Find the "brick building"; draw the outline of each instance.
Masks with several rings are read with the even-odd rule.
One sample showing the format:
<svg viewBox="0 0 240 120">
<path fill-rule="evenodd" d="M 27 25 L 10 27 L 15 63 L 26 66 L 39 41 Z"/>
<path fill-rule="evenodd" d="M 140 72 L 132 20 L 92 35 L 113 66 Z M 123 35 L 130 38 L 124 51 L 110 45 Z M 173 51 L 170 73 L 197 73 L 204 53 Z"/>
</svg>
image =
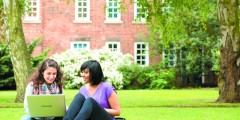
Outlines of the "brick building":
<svg viewBox="0 0 240 120">
<path fill-rule="evenodd" d="M 123 9 L 120 10 L 120 4 L 117 3 L 121 0 L 74 0 L 69 0 L 71 3 L 67 3 L 68 0 L 29 0 L 30 8 L 29 13 L 23 19 L 23 28 L 27 43 L 41 36 L 42 36 L 41 42 L 35 50 L 33 55 L 37 55 L 45 49 L 50 47 L 52 48 L 49 54 L 49 56 L 55 53 L 59 53 L 69 49 L 102 49 L 105 45 L 108 49 L 132 54 L 134 57 L 134 62 L 144 65 L 148 65 L 152 63 L 158 63 L 162 56 L 158 55 L 150 56 L 151 49 L 148 48 L 148 43 L 146 43 L 147 35 L 147 25 L 144 16 L 147 16 L 141 12 L 141 8 L 136 4 L 137 0 L 122 0 Z M 166 52 L 173 55 L 168 55 L 164 51 L 162 59 L 168 58 L 168 66 L 175 66 L 177 57 L 174 49 L 170 50 Z M 208 74 L 204 76 L 199 75 L 195 76 L 200 76 L 198 81 L 202 84 L 209 84 L 216 86 L 216 81 L 215 77 L 212 82 Z M 180 84 L 188 79 L 179 79 Z M 180 74 L 179 77 L 183 78 Z M 130 2 L 134 1 L 134 3 Z"/>
<path fill-rule="evenodd" d="M 147 26 L 145 23 L 145 19 L 140 16 L 144 16 L 140 11 L 140 7 L 134 3 L 130 3 L 131 0 L 124 1 L 124 9 L 119 10 L 120 6 L 117 2 L 117 0 L 74 0 L 70 0 L 70 3 L 67 3 L 67 0 L 29 0 L 30 8 L 31 8 L 29 14 L 25 15 L 23 22 L 23 28 L 26 40 L 27 43 L 37 38 L 42 34 L 42 39 L 40 45 L 38 45 L 34 52 L 34 56 L 38 54 L 43 50 L 47 48 L 51 47 L 52 49 L 49 54 L 59 53 L 68 49 L 100 49 L 106 46 L 110 49 L 120 51 L 124 53 L 131 53 L 134 57 L 134 61 L 143 65 L 147 65 L 157 59 L 153 58 L 150 59 L 148 51 L 148 45 L 145 41 L 147 37 Z M 139 18 L 137 22 L 135 18 Z M 135 2 L 138 0 L 134 0 Z"/>
</svg>

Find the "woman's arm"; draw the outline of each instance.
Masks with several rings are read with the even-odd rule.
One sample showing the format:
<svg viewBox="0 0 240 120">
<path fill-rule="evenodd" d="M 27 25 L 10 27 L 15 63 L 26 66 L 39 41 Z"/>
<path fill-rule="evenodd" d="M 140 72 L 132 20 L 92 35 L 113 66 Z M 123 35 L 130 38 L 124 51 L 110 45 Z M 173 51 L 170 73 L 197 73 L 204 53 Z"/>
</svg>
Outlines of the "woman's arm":
<svg viewBox="0 0 240 120">
<path fill-rule="evenodd" d="M 27 114 L 29 112 L 28 107 L 27 101 L 27 97 L 28 95 L 32 95 L 33 91 L 33 85 L 30 83 L 29 83 L 26 88 L 25 96 L 24 101 L 24 110 Z"/>
<path fill-rule="evenodd" d="M 115 116 L 119 116 L 120 114 L 120 106 L 117 95 L 115 91 L 113 91 L 108 99 L 108 101 L 111 107 L 111 109 L 109 109 L 105 108 L 105 109 L 110 115 Z"/>
</svg>

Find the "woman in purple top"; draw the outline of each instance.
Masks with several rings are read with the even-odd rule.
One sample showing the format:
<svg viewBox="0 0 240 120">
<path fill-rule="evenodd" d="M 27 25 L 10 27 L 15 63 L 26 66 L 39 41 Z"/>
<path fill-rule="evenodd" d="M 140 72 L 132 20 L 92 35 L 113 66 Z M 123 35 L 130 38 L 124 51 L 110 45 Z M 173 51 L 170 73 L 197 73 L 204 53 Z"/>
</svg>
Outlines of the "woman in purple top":
<svg viewBox="0 0 240 120">
<path fill-rule="evenodd" d="M 66 113 L 63 119 L 64 120 L 115 120 L 115 116 L 119 116 L 120 114 L 120 106 L 116 92 L 114 87 L 110 84 L 106 82 L 105 83 L 103 72 L 101 66 L 99 62 L 95 60 L 89 60 L 82 64 L 80 70 L 82 74 L 81 74 L 86 85 L 81 87 L 78 94 L 75 96 Z"/>
</svg>

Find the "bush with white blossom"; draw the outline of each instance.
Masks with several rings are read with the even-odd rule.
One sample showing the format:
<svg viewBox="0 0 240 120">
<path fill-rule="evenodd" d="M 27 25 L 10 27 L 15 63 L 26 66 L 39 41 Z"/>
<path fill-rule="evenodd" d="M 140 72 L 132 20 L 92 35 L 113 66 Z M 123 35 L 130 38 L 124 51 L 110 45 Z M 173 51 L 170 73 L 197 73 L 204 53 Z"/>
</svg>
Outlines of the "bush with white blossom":
<svg viewBox="0 0 240 120">
<path fill-rule="evenodd" d="M 59 54 L 55 54 L 50 57 L 55 60 L 59 63 L 64 74 L 65 81 L 64 86 L 66 88 L 80 88 L 84 83 L 81 76 L 80 67 L 85 61 L 92 59 L 99 61 L 103 70 L 104 76 L 106 81 L 110 82 L 116 89 L 121 89 L 123 86 L 123 80 L 122 82 L 123 77 L 121 73 L 117 71 L 117 68 L 122 65 L 128 65 L 132 64 L 132 56 L 129 54 L 124 54 L 120 52 L 112 51 L 111 51 L 104 48 L 103 49 L 93 50 L 76 50 L 70 49 Z"/>
</svg>

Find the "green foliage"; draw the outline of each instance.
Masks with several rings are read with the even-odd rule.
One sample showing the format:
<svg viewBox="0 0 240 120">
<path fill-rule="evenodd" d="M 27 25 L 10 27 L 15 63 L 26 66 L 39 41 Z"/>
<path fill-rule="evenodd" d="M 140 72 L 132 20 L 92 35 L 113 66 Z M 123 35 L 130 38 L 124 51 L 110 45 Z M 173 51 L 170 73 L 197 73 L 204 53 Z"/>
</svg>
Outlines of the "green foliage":
<svg viewBox="0 0 240 120">
<path fill-rule="evenodd" d="M 123 88 L 126 89 L 145 89 L 149 88 L 154 89 L 165 89 L 174 88 L 175 78 L 175 71 L 172 69 L 163 69 L 158 65 L 147 66 L 143 66 L 136 64 L 132 64 L 130 65 L 124 65 L 119 67 L 118 70 L 119 71 L 123 74 Z"/>
<path fill-rule="evenodd" d="M 12 69 L 10 59 L 10 55 L 7 48 L 8 48 L 7 45 L 8 44 L 2 44 L 4 43 L 0 41 L 0 57 L 1 55 L 0 62 L 0 75 L 4 75 L 8 73 L 9 71 L 10 73 L 11 67 Z"/>
<path fill-rule="evenodd" d="M 142 89 L 149 88 L 149 84 L 151 83 L 150 79 L 146 76 L 147 73 L 152 71 L 149 67 L 143 66 L 141 66 L 137 64 L 133 64 L 129 65 L 124 65 L 119 67 L 118 70 L 120 72 L 123 74 L 123 88 L 126 89 Z"/>
<path fill-rule="evenodd" d="M 143 10 L 147 11 L 148 13 L 147 21 L 149 26 L 149 33 L 150 31 L 149 42 L 150 47 L 154 51 L 158 51 L 158 54 L 161 54 L 165 50 L 174 48 L 177 52 L 177 63 L 176 67 L 177 71 L 182 71 L 181 75 L 186 77 L 184 79 L 194 78 L 194 77 L 199 75 L 203 72 L 207 73 L 208 71 L 212 70 L 213 65 L 215 66 L 220 63 L 214 61 L 214 57 L 218 57 L 211 51 L 218 51 L 219 47 L 219 22 L 217 16 L 217 0 L 204 0 L 200 1 L 194 0 L 187 1 L 189 0 L 164 0 L 164 2 L 161 0 L 155 0 L 151 1 L 147 0 L 139 0 L 139 4 L 143 5 Z"/>
<path fill-rule="evenodd" d="M 13 67 L 11 61 L 10 55 L 9 53 L 7 44 L 6 44 L 1 41 L 0 42 L 0 88 L 9 89 L 11 87 L 15 88 L 15 84 L 13 74 L 14 76 L 13 71 Z"/>
<path fill-rule="evenodd" d="M 212 63 L 214 63 L 212 69 L 212 70 L 216 71 L 220 71 L 220 51 L 212 51 L 213 57 L 212 58 L 214 62 Z"/>
<path fill-rule="evenodd" d="M 168 83 L 165 79 L 158 77 L 159 75 L 157 72 L 153 71 L 149 73 L 146 73 L 147 76 L 153 79 L 153 80 L 150 85 L 151 90 L 152 89 L 156 88 L 157 89 L 163 89 L 166 85 Z M 161 73 L 161 75 L 163 74 L 165 73 Z"/>
<path fill-rule="evenodd" d="M 37 56 L 33 56 L 35 57 L 31 56 L 31 63 L 34 70 L 42 61 L 46 59 L 47 54 L 50 50 L 50 48 L 44 50 Z M 42 36 L 41 36 L 36 39 L 32 41 L 27 45 L 27 49 L 30 55 L 31 54 L 32 54 L 34 50 L 34 49 L 40 42 L 42 38 Z"/>
<path fill-rule="evenodd" d="M 21 14 L 25 14 L 23 13 L 28 12 L 29 9 L 29 5 L 27 0 L 18 0 L 17 3 L 17 4 L 19 8 L 18 9 Z M 27 7 L 28 9 L 26 9 Z"/>
<path fill-rule="evenodd" d="M 5 79 L 0 79 L 0 88 L 3 89 L 16 89 L 16 86 L 14 76 L 10 76 L 12 77 L 9 77 Z"/>
<path fill-rule="evenodd" d="M 4 19 L 3 14 L 4 16 L 4 12 L 3 8 L 4 10 L 3 4 L 3 0 L 0 0 L 0 41 L 4 40 L 5 36 L 5 32 L 4 23 Z"/>
<path fill-rule="evenodd" d="M 28 53 L 31 54 L 34 50 L 34 49 L 39 43 L 42 38 L 42 36 L 41 36 L 36 39 L 30 42 L 27 46 Z"/>
<path fill-rule="evenodd" d="M 159 74 L 154 71 L 148 74 L 149 77 L 154 77 L 152 78 L 153 80 L 151 83 L 150 88 L 153 89 L 167 89 L 174 88 L 175 84 L 174 83 L 176 78 L 175 75 L 175 70 L 173 69 L 167 69 L 163 70 L 163 68 L 160 72 L 160 74 Z"/>
<path fill-rule="evenodd" d="M 1 41 L 0 42 L 0 89 L 14 89 L 16 88 L 15 83 L 13 68 L 11 61 L 8 45 L 5 43 Z M 50 49 L 46 49 L 37 56 L 33 57 L 32 55 L 31 59 L 31 63 L 34 70 L 45 58 L 46 60 L 46 56 Z M 27 45 L 29 54 L 32 54 L 33 51 L 36 46 L 37 46 L 41 39 L 41 37 L 37 38 L 39 39 L 34 40 Z"/>
<path fill-rule="evenodd" d="M 3 0 L 1 0 L 0 3 L 0 8 L 3 8 Z"/>
</svg>

